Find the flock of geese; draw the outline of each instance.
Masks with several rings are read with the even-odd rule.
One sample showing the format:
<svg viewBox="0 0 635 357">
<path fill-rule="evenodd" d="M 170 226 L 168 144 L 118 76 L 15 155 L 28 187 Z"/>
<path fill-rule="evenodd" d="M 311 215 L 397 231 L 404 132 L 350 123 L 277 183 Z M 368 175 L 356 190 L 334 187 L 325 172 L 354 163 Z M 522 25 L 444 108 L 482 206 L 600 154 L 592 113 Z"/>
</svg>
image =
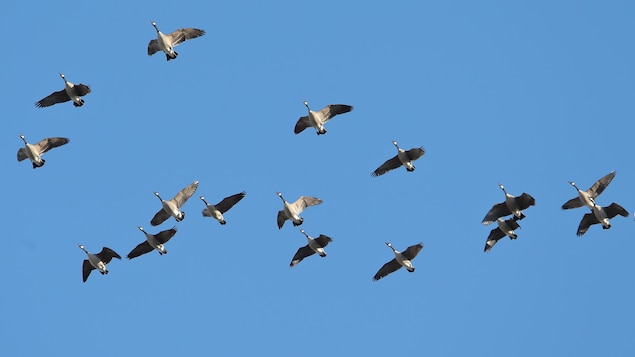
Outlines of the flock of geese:
<svg viewBox="0 0 635 357">
<path fill-rule="evenodd" d="M 501 238 L 517 239 L 516 230 L 520 228 L 519 221 L 525 218 L 524 211 L 535 204 L 535 199 L 526 192 L 517 197 L 508 193 L 503 185 L 498 184 L 505 196 L 504 202 L 494 204 L 482 220 L 482 224 L 487 225 L 496 222 L 498 226 L 491 231 L 486 241 L 484 251 L 488 252 Z M 592 212 L 584 214 L 577 230 L 577 235 L 582 236 L 592 225 L 600 224 L 604 230 L 611 227 L 610 220 L 618 215 L 628 217 L 628 212 L 616 202 L 604 207 L 597 204 L 596 200 L 616 175 L 614 170 L 600 179 L 586 191 L 579 189 L 574 182 L 569 182 L 577 191 L 578 196 L 564 203 L 561 209 L 571 209 L 585 206 Z M 176 59 L 179 54 L 173 49 L 181 43 L 204 35 L 204 30 L 193 28 L 182 28 L 166 35 L 159 30 L 155 22 L 150 21 L 156 32 L 156 38 L 150 41 L 147 48 L 149 57 L 162 50 L 168 61 Z M 317 135 L 326 134 L 325 124 L 336 116 L 353 111 L 353 106 L 344 104 L 330 104 L 317 111 L 311 110 L 307 101 L 302 101 L 307 110 L 307 115 L 300 117 L 295 124 L 294 133 L 299 134 L 309 127 L 315 129 Z M 185 213 L 181 209 L 198 188 L 199 181 L 195 181 L 182 189 L 172 199 L 164 200 L 157 191 L 153 193 L 161 201 L 161 207 L 150 221 L 151 226 L 158 226 L 173 217 L 176 222 L 185 220 Z M 83 84 L 75 84 L 67 80 L 64 74 L 59 73 L 64 83 L 64 89 L 54 92 L 35 103 L 35 107 L 42 108 L 71 101 L 76 108 L 85 104 L 83 97 L 91 93 L 90 86 Z M 29 159 L 34 170 L 46 164 L 42 156 L 50 150 L 67 144 L 70 139 L 62 137 L 46 138 L 34 144 L 27 142 L 25 135 L 19 134 L 24 146 L 17 151 L 17 161 Z M 302 226 L 304 219 L 300 216 L 307 207 L 321 205 L 322 199 L 309 196 L 300 196 L 295 202 L 287 202 L 281 192 L 276 192 L 283 205 L 277 216 L 277 225 L 280 230 L 288 219 L 295 226 Z M 419 243 L 408 247 L 403 251 L 396 250 L 391 243 L 385 242 L 393 252 L 394 258 L 383 265 L 373 277 L 374 281 L 381 279 L 403 267 L 409 272 L 414 272 L 413 260 L 423 248 L 423 244 Z M 396 155 L 387 160 L 371 173 L 374 178 L 403 166 L 408 173 L 415 170 L 414 162 L 426 153 L 422 147 L 403 150 L 396 141 L 391 141 L 397 151 Z M 132 259 L 156 250 L 160 255 L 167 254 L 166 243 L 178 233 L 176 226 L 151 235 L 140 226 L 139 230 L 146 238 L 128 253 L 127 258 Z M 121 259 L 121 255 L 106 246 L 98 253 L 91 253 L 81 244 L 77 244 L 87 255 L 82 267 L 82 278 L 85 283 L 93 270 L 97 270 L 103 275 L 108 273 L 107 266 L 113 258 Z M 304 259 L 315 254 L 326 258 L 325 248 L 333 239 L 323 234 L 314 238 L 301 229 L 299 230 L 307 238 L 307 244 L 299 248 L 291 260 L 290 267 L 294 267 Z M 247 192 L 241 192 L 224 198 L 216 204 L 209 204 L 203 195 L 199 197 L 204 205 L 201 216 L 214 218 L 222 225 L 226 224 L 224 214 L 245 197 Z"/>
</svg>

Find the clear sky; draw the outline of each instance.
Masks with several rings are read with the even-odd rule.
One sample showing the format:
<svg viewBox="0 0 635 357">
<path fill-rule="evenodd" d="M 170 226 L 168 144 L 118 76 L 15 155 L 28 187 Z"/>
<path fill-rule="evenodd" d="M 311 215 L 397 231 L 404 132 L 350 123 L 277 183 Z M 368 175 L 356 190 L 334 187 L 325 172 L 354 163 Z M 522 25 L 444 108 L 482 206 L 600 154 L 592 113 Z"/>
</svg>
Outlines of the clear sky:
<svg viewBox="0 0 635 357">
<path fill-rule="evenodd" d="M 635 244 L 632 143 L 634 82 L 633 1 L 395 1 L 391 2 L 295 1 L 82 1 L 69 3 L 8 1 L 0 14 L 0 28 L 5 35 L 1 60 L 3 89 L 0 150 L 3 238 L 0 253 L 0 355 L 115 355 L 324 356 L 328 355 L 533 356 L 634 356 L 632 340 L 635 292 L 632 278 Z M 586 207 L 564 212 L 559 206 L 577 194 L 567 182 L 571 179 L 585 189 L 613 169 L 618 173 L 597 203 L 621 203 L 632 215 L 613 218 L 610 231 L 594 225 L 581 239 L 574 234 Z M 526 211 L 516 240 L 503 239 L 488 254 L 482 251 L 491 227 L 479 223 L 491 206 L 504 200 L 499 181 L 515 196 L 527 191 L 537 203 Z M 312 236 L 323 234 L 333 237 L 325 258 L 312 256 L 290 269 L 291 257 L 307 240 L 289 223 L 278 231 L 275 215 L 282 206 L 276 191 L 293 201 L 301 195 L 320 197 L 325 203 L 305 210 L 303 228 Z M 156 36 L 150 19 L 166 34 L 180 27 L 204 28 L 206 35 L 179 45 L 179 58 L 167 63 L 162 53 L 147 57 L 147 43 Z M 201 181 L 197 192 L 185 205 L 186 219 L 151 228 L 149 221 L 161 205 L 151 192 L 170 198 L 193 180 Z M 319 136 L 311 129 L 294 136 L 295 121 L 306 113 L 304 99 L 316 110 L 332 102 L 353 105 L 354 110 L 327 123 L 328 134 Z M 70 143 L 45 154 L 46 166 L 33 171 L 29 162 L 16 162 L 22 132 L 31 143 L 50 136 L 70 137 Z M 423 241 L 414 274 L 402 269 L 375 283 L 371 276 L 394 255 L 383 242 L 390 242 L 399 250 Z M 63 87 L 60 72 L 73 82 L 92 86 L 81 109 L 66 103 L 39 109 L 32 103 Z M 396 153 L 392 139 L 406 149 L 423 146 L 426 150 L 412 174 L 401 168 L 374 179 L 369 173 Z M 152 233 L 177 225 L 178 231 L 162 257 L 156 251 L 129 261 L 124 256 L 144 239 L 137 225 Z M 110 262 L 108 276 L 94 271 L 86 283 L 81 280 L 82 253 L 77 243 L 96 253 L 106 245 L 125 258 Z M 227 226 L 201 216 L 200 194 L 213 203 L 244 190 L 248 195 L 226 214 Z"/>
</svg>

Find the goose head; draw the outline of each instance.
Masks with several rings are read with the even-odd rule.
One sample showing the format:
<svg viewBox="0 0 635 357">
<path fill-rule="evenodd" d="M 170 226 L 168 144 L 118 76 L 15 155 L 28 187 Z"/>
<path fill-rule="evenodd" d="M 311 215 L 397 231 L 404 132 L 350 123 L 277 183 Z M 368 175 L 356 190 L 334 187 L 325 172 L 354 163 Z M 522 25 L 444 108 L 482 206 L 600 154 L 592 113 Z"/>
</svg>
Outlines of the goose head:
<svg viewBox="0 0 635 357">
<path fill-rule="evenodd" d="M 204 196 L 203 196 L 198 197 L 202 200 L 202 202 L 206 204 L 207 206 L 208 204 L 205 199 Z"/>
<path fill-rule="evenodd" d="M 65 79 L 65 75 L 63 73 L 59 73 L 59 75 L 64 81 L 66 84 L 67 80 Z"/>
<path fill-rule="evenodd" d="M 309 108 L 308 103 L 306 100 L 303 100 L 302 103 L 308 108 Z"/>
<path fill-rule="evenodd" d="M 87 251 L 82 244 L 78 244 L 78 247 L 86 253 L 88 253 Z"/>
<path fill-rule="evenodd" d="M 163 201 L 158 192 L 153 192 L 154 195 L 161 201 Z"/>
<path fill-rule="evenodd" d="M 498 183 L 499 187 L 504 193 L 507 197 L 508 195 L 508 194 L 505 189 L 504 185 L 503 185 L 500 183 Z"/>
<path fill-rule="evenodd" d="M 580 190 L 576 185 L 575 182 L 571 181 L 569 181 L 570 185 L 574 187 L 577 191 L 581 191 Z"/>
<path fill-rule="evenodd" d="M 155 22 L 152 20 L 150 20 L 150 21 L 152 25 L 155 29 L 158 33 L 159 31 L 158 27 L 157 27 Z"/>
<path fill-rule="evenodd" d="M 393 139 L 392 144 L 399 149 L 398 143 L 394 140 Z"/>
<path fill-rule="evenodd" d="M 285 200 L 280 192 L 276 192 L 276 194 L 280 197 L 283 202 L 285 202 Z"/>
<path fill-rule="evenodd" d="M 384 243 L 394 252 L 396 252 L 395 248 L 390 244 L 392 243 L 386 242 Z"/>
<path fill-rule="evenodd" d="M 307 235 L 304 229 L 300 229 L 300 232 L 304 235 L 305 235 L 307 239 L 311 239 L 310 238 L 308 234 Z"/>
<path fill-rule="evenodd" d="M 138 228 L 142 233 L 147 234 L 143 228 L 144 227 L 138 226 Z"/>
<path fill-rule="evenodd" d="M 23 134 L 19 134 L 19 136 L 23 141 L 26 145 L 26 143 L 25 136 Z"/>
</svg>

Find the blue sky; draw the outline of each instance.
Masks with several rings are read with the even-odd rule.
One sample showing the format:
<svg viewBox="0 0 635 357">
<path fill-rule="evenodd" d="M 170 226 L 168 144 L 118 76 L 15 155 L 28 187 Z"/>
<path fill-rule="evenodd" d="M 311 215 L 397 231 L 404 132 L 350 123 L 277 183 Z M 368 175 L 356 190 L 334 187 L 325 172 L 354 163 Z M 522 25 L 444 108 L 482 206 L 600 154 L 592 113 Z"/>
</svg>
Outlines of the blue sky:
<svg viewBox="0 0 635 357">
<path fill-rule="evenodd" d="M 625 1 L 510 1 L 312 2 L 203 2 L 125 1 L 32 4 L 11 0 L 0 14 L 0 27 L 6 35 L 2 62 L 4 87 L 0 161 L 3 168 L 3 248 L 0 253 L 2 355 L 78 355 L 97 348 L 97 355 L 382 355 L 398 353 L 440 356 L 633 355 L 632 332 L 635 292 L 631 277 L 634 250 L 632 136 L 635 54 L 632 44 L 634 3 Z M 106 245 L 124 256 L 144 239 L 139 224 L 152 234 L 175 225 L 173 218 L 157 228 L 148 223 L 160 206 L 152 191 L 169 197 L 194 180 L 201 181 L 197 193 L 183 208 L 187 215 L 162 257 L 156 251 L 133 260 L 111 261 L 107 277 L 93 272 L 86 283 L 81 282 L 82 242 L 91 253 Z M 574 235 L 585 208 L 562 212 L 560 205 L 577 194 L 566 181 L 573 180 L 584 190 L 612 169 L 618 174 L 598 200 L 601 205 L 619 202 L 632 216 L 615 218 L 609 231 L 594 225 L 581 239 Z M 515 196 L 527 191 L 537 202 L 527 211 L 516 240 L 503 239 L 486 255 L 482 249 L 492 227 L 479 224 L 492 205 L 503 201 L 499 181 Z M 312 237 L 323 233 L 333 238 L 324 260 L 312 255 L 291 270 L 289 261 L 306 239 L 291 224 L 277 230 L 276 213 L 281 207 L 276 190 L 292 201 L 301 195 L 319 196 L 325 203 L 305 210 L 303 227 Z M 147 44 L 155 35 L 150 19 L 166 34 L 180 27 L 202 28 L 207 34 L 176 47 L 180 57 L 168 63 L 162 53 L 147 57 Z M 318 137 L 310 130 L 294 136 L 295 121 L 305 113 L 304 98 L 316 110 L 330 103 L 351 104 L 355 109 L 327 123 L 328 134 Z M 34 171 L 28 162 L 15 162 L 22 132 L 31 143 L 50 136 L 69 137 L 71 142 L 46 154 L 47 165 Z M 414 274 L 401 270 L 375 283 L 371 276 L 393 256 L 385 241 L 400 249 L 423 241 Z M 60 71 L 72 82 L 92 85 L 81 109 L 66 103 L 38 110 L 32 103 L 63 87 Z M 422 146 L 427 150 L 411 174 L 402 169 L 371 179 L 370 172 L 396 153 L 391 139 L 407 149 Z M 200 194 L 212 202 L 245 190 L 248 195 L 227 214 L 225 227 L 201 215 Z"/>
</svg>

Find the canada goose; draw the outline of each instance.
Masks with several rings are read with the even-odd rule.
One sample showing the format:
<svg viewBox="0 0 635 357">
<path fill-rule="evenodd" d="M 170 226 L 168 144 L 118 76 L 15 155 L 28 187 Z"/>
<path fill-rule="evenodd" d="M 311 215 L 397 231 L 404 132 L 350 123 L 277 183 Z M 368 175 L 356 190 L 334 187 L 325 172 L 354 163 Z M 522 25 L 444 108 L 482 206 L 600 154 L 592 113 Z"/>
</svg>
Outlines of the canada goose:
<svg viewBox="0 0 635 357">
<path fill-rule="evenodd" d="M 87 282 L 86 281 L 92 270 L 96 269 L 103 275 L 108 274 L 107 265 L 113 258 L 121 259 L 120 255 L 119 255 L 113 250 L 107 247 L 103 247 L 99 254 L 95 254 L 89 253 L 82 244 L 78 244 L 79 248 L 83 250 L 87 255 L 88 259 L 83 261 L 83 282 Z"/>
<path fill-rule="evenodd" d="M 226 197 L 218 203 L 214 205 L 208 203 L 203 196 L 199 197 L 207 207 L 202 210 L 202 215 L 205 217 L 212 217 L 218 221 L 222 225 L 226 224 L 223 214 L 231 208 L 237 203 L 245 197 L 246 192 L 242 192 L 231 196 Z"/>
<path fill-rule="evenodd" d="M 66 102 L 72 99 L 74 107 L 79 107 L 83 105 L 84 101 L 81 97 L 88 94 L 92 91 L 89 86 L 82 84 L 74 84 L 66 80 L 64 74 L 60 73 L 60 77 L 65 81 L 65 89 L 55 92 L 35 103 L 35 107 L 41 108 L 51 106 L 55 104 Z"/>
<path fill-rule="evenodd" d="M 491 231 L 488 237 L 485 245 L 484 252 L 488 252 L 498 241 L 506 236 L 510 236 L 510 239 L 517 239 L 517 236 L 514 231 L 520 228 L 519 224 L 517 223 L 518 217 L 514 216 L 512 218 L 505 220 L 501 218 L 497 218 L 498 227 L 492 230 Z"/>
<path fill-rule="evenodd" d="M 616 172 L 613 170 L 608 174 L 603 177 L 594 183 L 588 190 L 584 191 L 580 190 L 576 185 L 575 182 L 569 181 L 570 185 L 576 189 L 578 193 L 578 197 L 571 199 L 564 204 L 563 203 L 562 209 L 569 209 L 581 207 L 586 205 L 589 209 L 593 209 L 594 201 L 606 188 L 611 182 L 615 176 Z"/>
<path fill-rule="evenodd" d="M 394 251 L 395 258 L 390 261 L 382 266 L 376 274 L 374 275 L 373 280 L 376 281 L 384 277 L 401 268 L 402 266 L 407 269 L 408 272 L 414 272 L 415 268 L 411 262 L 417 255 L 423 247 L 423 244 L 421 243 L 408 247 L 404 252 L 400 252 L 394 249 L 392 245 L 388 242 L 384 243 Z"/>
<path fill-rule="evenodd" d="M 155 249 L 159 252 L 160 255 L 167 254 L 167 250 L 165 249 L 164 244 L 168 242 L 176 233 L 177 231 L 176 227 L 166 230 L 164 230 L 154 235 L 148 233 L 140 226 L 137 228 L 145 235 L 146 239 L 145 241 L 137 245 L 127 256 L 128 260 L 134 258 L 150 252 Z"/>
<path fill-rule="evenodd" d="M 324 201 L 318 198 L 307 196 L 300 196 L 298 200 L 293 203 L 290 203 L 285 200 L 280 192 L 276 192 L 283 202 L 283 210 L 280 210 L 277 215 L 277 224 L 279 229 L 281 229 L 287 219 L 292 220 L 293 225 L 296 226 L 303 224 L 303 219 L 299 215 L 306 207 L 320 204 Z"/>
<path fill-rule="evenodd" d="M 305 99 L 303 103 L 306 107 L 308 111 L 308 115 L 299 118 L 295 126 L 294 131 L 295 134 L 299 134 L 307 128 L 312 127 L 316 129 L 317 135 L 321 135 L 327 132 L 323 125 L 337 115 L 349 112 L 354 108 L 350 105 L 338 104 L 330 104 L 316 112 L 310 109 L 307 101 Z"/>
<path fill-rule="evenodd" d="M 623 207 L 616 203 L 612 203 L 606 207 L 602 207 L 594 203 L 594 206 L 591 213 L 586 213 L 583 217 L 579 225 L 577 232 L 577 236 L 581 236 L 586 233 L 591 225 L 601 223 L 603 229 L 607 229 L 611 228 L 610 220 L 619 214 L 624 217 L 628 217 L 628 213 Z"/>
<path fill-rule="evenodd" d="M 163 200 L 156 191 L 154 194 L 162 203 L 162 209 L 156 213 L 150 222 L 152 226 L 156 226 L 162 223 L 171 216 L 178 222 L 182 221 L 185 216 L 185 212 L 179 210 L 194 193 L 198 187 L 199 181 L 194 181 L 193 183 L 187 186 L 175 195 L 171 200 L 167 201 Z"/>
<path fill-rule="evenodd" d="M 305 235 L 308 241 L 308 245 L 299 248 L 293 257 L 289 267 L 293 267 L 300 263 L 303 259 L 316 253 L 321 257 L 326 257 L 326 253 L 324 249 L 332 240 L 331 238 L 321 233 L 319 237 L 315 238 L 310 237 L 303 229 L 300 229 L 300 232 Z"/>
<path fill-rule="evenodd" d="M 425 154 L 425 151 L 423 147 L 417 148 L 413 148 L 406 151 L 402 149 L 398 146 L 397 142 L 393 140 L 392 143 L 396 147 L 398 152 L 397 155 L 386 161 L 374 171 L 371 174 L 371 176 L 376 177 L 382 175 L 391 170 L 396 169 L 403 165 L 409 173 L 415 170 L 415 167 L 412 163 L 412 161 L 416 160 Z"/>
<path fill-rule="evenodd" d="M 35 144 L 29 144 L 25 139 L 24 135 L 20 134 L 20 137 L 24 143 L 26 147 L 18 149 L 17 155 L 17 159 L 19 163 L 27 158 L 29 158 L 32 163 L 33 169 L 43 166 L 45 164 L 45 160 L 40 156 L 42 155 L 51 149 L 61 146 L 69 142 L 69 139 L 60 137 L 46 138 Z"/>
<path fill-rule="evenodd" d="M 150 56 L 159 51 L 163 51 L 166 55 L 166 60 L 177 59 L 178 53 L 174 51 L 174 47 L 187 40 L 199 37 L 205 34 L 204 30 L 193 28 L 181 28 L 167 35 L 163 34 L 157 27 L 155 22 L 151 21 L 152 26 L 154 27 L 157 33 L 157 38 L 150 41 L 148 45 L 148 55 Z"/>
<path fill-rule="evenodd" d="M 535 206 L 535 199 L 530 195 L 526 193 L 522 193 L 518 198 L 508 193 L 507 193 L 503 185 L 499 183 L 499 186 L 505 195 L 505 201 L 495 205 L 491 208 L 482 221 L 482 224 L 488 225 L 497 220 L 497 218 L 512 214 L 520 220 L 526 216 L 521 212 L 531 206 Z"/>
</svg>

